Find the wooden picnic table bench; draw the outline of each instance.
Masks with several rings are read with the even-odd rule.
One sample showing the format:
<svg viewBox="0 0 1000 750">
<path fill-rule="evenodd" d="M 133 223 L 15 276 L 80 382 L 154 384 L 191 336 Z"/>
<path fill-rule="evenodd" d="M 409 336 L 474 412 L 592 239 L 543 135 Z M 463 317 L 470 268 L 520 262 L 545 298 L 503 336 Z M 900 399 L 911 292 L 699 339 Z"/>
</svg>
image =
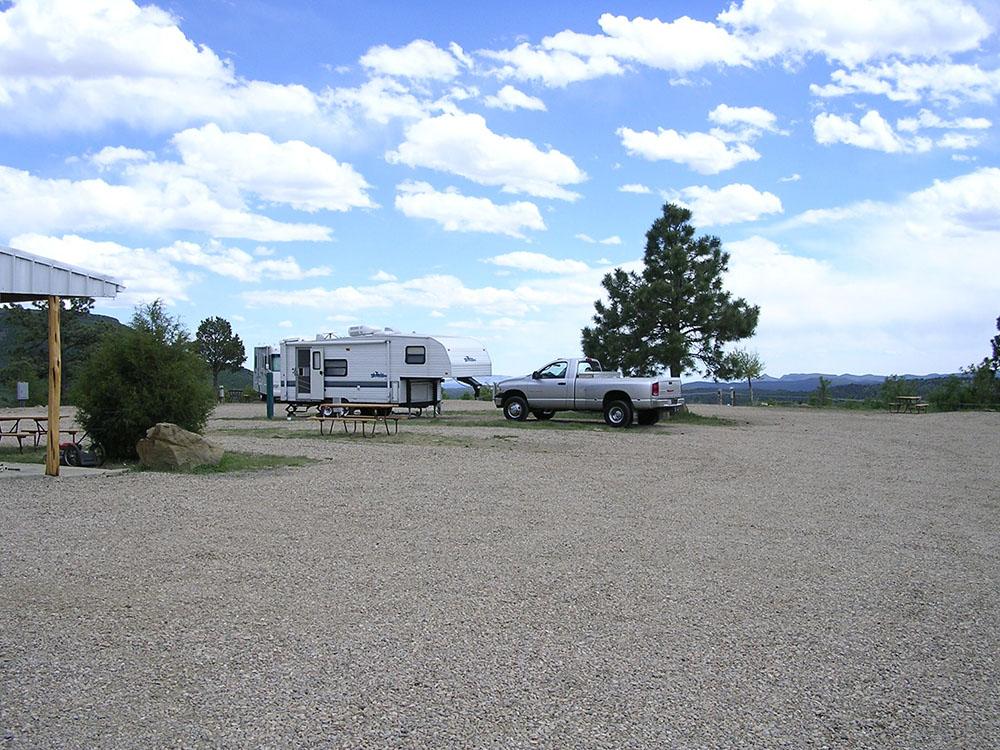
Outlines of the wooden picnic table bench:
<svg viewBox="0 0 1000 750">
<path fill-rule="evenodd" d="M 387 435 L 398 434 L 398 421 L 407 419 L 407 415 L 401 414 L 363 415 L 359 414 L 344 413 L 328 417 L 316 416 L 309 418 L 319 423 L 320 435 L 333 434 L 334 425 L 339 423 L 343 426 L 345 434 L 356 434 L 360 423 L 363 437 L 374 437 L 379 424 L 383 425 Z M 324 432 L 325 423 L 330 423 L 329 433 Z M 391 421 L 393 425 L 393 430 L 391 433 L 388 426 Z M 353 432 L 348 430 L 349 422 L 353 427 Z M 371 424 L 371 430 L 369 435 L 367 428 Z"/>
<path fill-rule="evenodd" d="M 896 396 L 893 401 L 889 401 L 889 410 L 898 413 L 908 413 L 926 410 L 928 404 L 921 402 L 920 396 Z"/>
</svg>

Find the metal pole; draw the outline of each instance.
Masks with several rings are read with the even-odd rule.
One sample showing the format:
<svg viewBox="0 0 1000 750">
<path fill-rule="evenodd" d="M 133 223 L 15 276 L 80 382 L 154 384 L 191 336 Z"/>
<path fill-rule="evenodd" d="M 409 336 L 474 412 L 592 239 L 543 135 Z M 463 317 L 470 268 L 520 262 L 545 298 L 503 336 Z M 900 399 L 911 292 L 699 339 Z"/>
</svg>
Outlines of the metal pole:
<svg viewBox="0 0 1000 750">
<path fill-rule="evenodd" d="M 60 298 L 56 296 L 48 296 L 48 343 L 49 363 L 48 394 L 47 446 L 45 475 L 54 477 L 59 475 L 59 433 L 61 378 Z"/>
<path fill-rule="evenodd" d="M 267 417 L 269 419 L 273 419 L 274 415 L 274 399 L 273 388 L 274 376 L 272 371 L 269 369 L 266 373 L 266 395 Z"/>
</svg>

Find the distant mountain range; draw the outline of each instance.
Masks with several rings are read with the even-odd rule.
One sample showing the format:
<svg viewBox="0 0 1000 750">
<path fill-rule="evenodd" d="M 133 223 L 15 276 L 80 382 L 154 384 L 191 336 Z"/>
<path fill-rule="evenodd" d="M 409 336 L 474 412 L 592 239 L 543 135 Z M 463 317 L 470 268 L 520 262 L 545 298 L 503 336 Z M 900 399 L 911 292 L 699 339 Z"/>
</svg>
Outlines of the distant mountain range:
<svg viewBox="0 0 1000 750">
<path fill-rule="evenodd" d="M 753 381 L 753 390 L 762 392 L 778 390 L 800 392 L 809 392 L 818 388 L 821 376 L 829 381 L 831 386 L 858 385 L 881 385 L 888 376 L 869 374 L 860 375 L 848 374 L 804 373 L 790 373 L 777 378 L 766 375 Z M 727 390 L 731 387 L 746 389 L 748 384 L 745 380 L 729 382 L 699 381 L 684 381 L 683 388 L 692 391 L 723 388 Z M 948 377 L 949 374 L 934 373 L 925 375 L 904 374 L 899 377 L 905 380 L 938 380 Z"/>
</svg>

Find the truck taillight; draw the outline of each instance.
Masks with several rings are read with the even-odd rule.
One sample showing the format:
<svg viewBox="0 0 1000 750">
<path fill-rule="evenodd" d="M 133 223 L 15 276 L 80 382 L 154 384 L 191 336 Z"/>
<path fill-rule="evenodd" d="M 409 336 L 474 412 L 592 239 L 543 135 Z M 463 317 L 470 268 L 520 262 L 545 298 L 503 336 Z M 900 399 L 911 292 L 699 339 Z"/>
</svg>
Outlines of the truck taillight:
<svg viewBox="0 0 1000 750">
<path fill-rule="evenodd" d="M 652 385 L 652 396 L 655 397 L 659 396 L 659 383 L 655 381 Z"/>
</svg>

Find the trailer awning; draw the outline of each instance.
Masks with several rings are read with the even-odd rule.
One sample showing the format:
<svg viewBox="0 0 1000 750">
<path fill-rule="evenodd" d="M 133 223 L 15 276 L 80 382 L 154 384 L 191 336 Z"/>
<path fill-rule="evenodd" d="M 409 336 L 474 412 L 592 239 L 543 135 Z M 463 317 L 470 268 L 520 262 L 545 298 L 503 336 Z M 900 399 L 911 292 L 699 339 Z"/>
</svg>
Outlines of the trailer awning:
<svg viewBox="0 0 1000 750">
<path fill-rule="evenodd" d="M 115 297 L 124 288 L 121 283 L 107 276 L 12 248 L 0 246 L 0 303 L 46 300 L 49 296 L 70 297 Z"/>
</svg>

